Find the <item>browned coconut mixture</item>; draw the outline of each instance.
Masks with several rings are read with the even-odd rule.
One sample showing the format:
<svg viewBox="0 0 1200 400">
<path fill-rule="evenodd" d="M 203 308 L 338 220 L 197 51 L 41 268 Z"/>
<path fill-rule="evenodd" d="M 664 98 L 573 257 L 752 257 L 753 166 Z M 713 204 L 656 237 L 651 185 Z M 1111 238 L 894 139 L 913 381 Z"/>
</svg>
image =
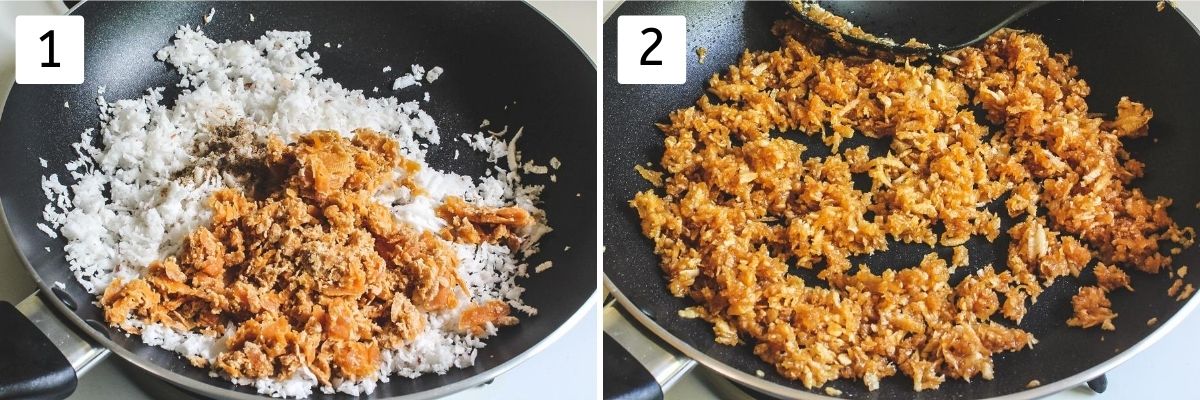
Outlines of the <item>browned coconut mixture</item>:
<svg viewBox="0 0 1200 400">
<path fill-rule="evenodd" d="M 839 55 L 827 39 L 806 31 L 800 22 L 787 20 L 773 26 L 782 46 L 776 51 L 747 52 L 723 74 L 711 77 L 708 92 L 692 107 L 676 110 L 663 125 L 665 150 L 658 171 L 640 170 L 658 188 L 637 194 L 631 203 L 640 215 L 644 234 L 654 241 L 671 294 L 698 302 L 680 314 L 712 322 L 717 342 L 731 346 L 746 341 L 781 374 L 813 389 L 839 378 L 861 379 L 869 389 L 877 389 L 881 378 L 901 373 L 912 378 L 914 391 L 936 388 L 947 379 L 992 379 L 994 354 L 1034 346 L 1037 339 L 1016 326 L 1047 285 L 1090 268 L 1095 272 L 1071 302 L 1076 314 L 1064 325 L 1116 329 L 1108 291 L 1131 290 L 1130 269 L 1152 274 L 1171 267 L 1169 252 L 1193 244 L 1194 231 L 1177 226 L 1167 212 L 1171 199 L 1148 197 L 1131 184 L 1144 169 L 1123 147 L 1122 139 L 1145 136 L 1153 111 L 1124 97 L 1107 119 L 1090 114 L 1085 100 L 1090 90 L 1066 54 L 1053 54 L 1037 34 L 1008 30 L 997 32 L 981 45 L 945 55 L 938 65 L 897 63 Z M 964 243 L 973 236 L 994 240 L 1003 233 L 1012 238 L 1005 265 L 985 265 L 956 284 L 949 281 L 953 270 L 970 262 Z M 847 258 L 887 250 L 890 241 L 928 244 L 932 251 L 917 265 L 894 265 L 879 275 Z M 833 150 L 829 157 L 808 157 L 802 144 L 771 131 L 817 135 Z M 843 149 L 842 142 L 858 133 L 887 142 L 889 152 L 871 156 L 866 146 Z M 1003 209 L 1018 222 L 1007 227 L 985 207 L 1007 195 Z M 820 287 L 788 272 L 789 266 L 819 270 Z M 951 264 L 932 253 L 933 246 L 955 247 Z M 855 189 L 852 176 L 864 173 L 872 182 L 868 190 Z M 988 121 L 977 121 L 971 107 L 982 107 Z"/>
</svg>

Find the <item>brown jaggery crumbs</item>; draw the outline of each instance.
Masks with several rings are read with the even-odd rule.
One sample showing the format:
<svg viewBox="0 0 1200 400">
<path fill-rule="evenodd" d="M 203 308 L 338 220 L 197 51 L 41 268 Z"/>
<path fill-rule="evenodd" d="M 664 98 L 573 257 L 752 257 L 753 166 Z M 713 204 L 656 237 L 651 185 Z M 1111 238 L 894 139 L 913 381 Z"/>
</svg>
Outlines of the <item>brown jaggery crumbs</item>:
<svg viewBox="0 0 1200 400">
<path fill-rule="evenodd" d="M 482 207 L 469 204 L 459 197 L 451 196 L 445 199 L 443 204 L 436 209 L 436 215 L 446 221 L 448 226 L 442 230 L 441 235 L 444 239 L 465 243 L 476 244 L 484 242 L 499 243 L 504 243 L 511 249 L 518 249 L 521 243 L 518 231 L 533 222 L 533 217 L 525 210 L 515 206 L 499 208 Z"/>
<path fill-rule="evenodd" d="M 1130 185 L 1144 169 L 1123 147 L 1122 138 L 1146 135 L 1151 110 L 1123 98 L 1111 122 L 1089 115 L 1085 99 L 1090 90 L 1065 54 L 1052 54 L 1037 34 L 1000 30 L 978 47 L 955 51 L 939 65 L 896 63 L 837 55 L 835 46 L 818 39 L 798 21 L 778 21 L 773 30 L 782 42 L 779 50 L 744 53 L 739 63 L 710 79 L 708 92 L 694 106 L 674 111 L 659 127 L 665 134 L 661 168 L 665 186 L 638 193 L 630 203 L 639 214 L 644 235 L 653 240 L 671 294 L 698 302 L 679 314 L 711 322 L 717 342 L 733 346 L 746 341 L 782 375 L 813 389 L 839 378 L 860 379 L 873 391 L 881 379 L 899 372 L 912 378 L 914 390 L 936 388 L 946 379 L 993 378 L 993 354 L 1032 346 L 1037 342 L 1027 331 L 997 322 L 995 315 L 1019 323 L 1046 286 L 1064 276 L 1078 277 L 1095 259 L 1104 264 L 1097 277 L 1105 287 L 1126 287 L 1129 268 L 1153 274 L 1172 263 L 1160 250 L 1160 241 L 1191 246 L 1195 232 L 1178 227 L 1166 212 L 1170 199 L 1148 197 Z M 889 240 L 955 247 L 978 235 L 992 241 L 1003 232 L 1012 238 L 1003 267 L 985 266 L 952 285 L 947 263 L 932 252 L 916 266 L 896 266 L 879 274 L 851 265 L 848 257 L 887 250 Z M 1092 286 L 1081 289 L 1072 301 L 1076 314 L 1068 325 L 1113 327 L 1112 307 L 1103 288 Z M 818 135 L 833 153 L 826 157 L 805 157 L 805 146 L 773 131 Z M 887 141 L 888 154 L 872 158 L 865 147 L 840 149 L 841 142 L 857 133 Z M 999 217 L 985 208 L 1006 194 L 1005 211 L 1019 223 L 1002 230 Z M 816 286 L 787 271 L 791 266 L 814 269 L 829 288 Z M 990 134 L 968 106 L 977 104 L 999 130 Z M 867 174 L 870 190 L 855 189 L 853 174 Z"/>
<path fill-rule="evenodd" d="M 371 377 L 379 369 L 382 349 L 399 349 L 424 329 L 425 313 L 456 308 L 465 285 L 457 270 L 457 258 L 447 240 L 397 221 L 388 208 L 371 197 L 387 184 L 412 185 L 411 181 L 394 182 L 392 176 L 398 168 L 414 173 L 418 165 L 400 156 L 397 142 L 373 131 L 359 129 L 352 140 L 330 131 L 316 131 L 300 137 L 289 146 L 274 137 L 266 144 L 256 178 L 274 183 L 259 201 L 238 190 L 226 187 L 209 198 L 213 222 L 190 233 L 176 256 L 153 262 L 142 276 L 129 282 L 113 281 L 101 298 L 108 323 L 137 334 L 136 321 L 161 324 L 179 330 L 222 336 L 228 323 L 236 329 L 215 361 L 215 369 L 232 377 L 285 379 L 305 366 L 326 386 L 335 378 L 355 380 Z M 497 326 L 516 324 L 505 303 L 495 301 L 464 306 L 459 323 L 460 330 L 484 336 L 487 323 Z M 471 214 L 511 215 L 511 210 L 470 210 Z M 483 239 L 508 239 L 491 229 Z M 207 360 L 196 358 L 192 363 L 202 367 Z"/>
</svg>

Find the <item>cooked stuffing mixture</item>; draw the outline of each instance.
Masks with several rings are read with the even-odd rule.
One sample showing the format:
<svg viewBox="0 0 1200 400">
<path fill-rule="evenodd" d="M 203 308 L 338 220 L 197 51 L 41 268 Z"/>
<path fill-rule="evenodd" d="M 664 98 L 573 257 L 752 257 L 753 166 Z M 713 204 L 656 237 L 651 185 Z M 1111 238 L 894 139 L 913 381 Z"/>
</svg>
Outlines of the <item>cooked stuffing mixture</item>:
<svg viewBox="0 0 1200 400">
<path fill-rule="evenodd" d="M 854 47 L 846 43 L 845 36 L 886 46 L 896 46 L 897 44 L 893 38 L 876 36 L 855 25 L 845 18 L 822 8 L 817 2 L 809 0 L 789 0 L 792 9 L 805 18 L 828 29 L 830 38 L 844 48 Z M 927 49 L 931 47 L 927 44 L 920 42 L 915 38 L 911 38 L 900 46 L 918 49 Z M 859 51 L 865 51 L 862 49 L 855 49 Z"/>
<path fill-rule="evenodd" d="M 1121 139 L 1145 136 L 1153 111 L 1124 97 L 1110 120 L 1090 114 L 1085 100 L 1090 90 L 1066 54 L 1052 54 L 1038 35 L 1012 30 L 998 31 L 981 45 L 945 55 L 937 65 L 896 63 L 839 54 L 830 40 L 789 19 L 773 26 L 782 46 L 774 51 L 746 52 L 738 63 L 710 79 L 708 92 L 692 107 L 676 110 L 660 128 L 665 134 L 660 176 L 641 170 L 640 174 L 662 186 L 637 194 L 631 204 L 639 214 L 644 234 L 654 241 L 671 294 L 698 302 L 679 314 L 710 321 L 718 343 L 735 345 L 746 341 L 781 374 L 813 389 L 839 378 L 859 379 L 873 391 L 882 378 L 901 373 L 912 378 L 914 391 L 936 388 L 947 379 L 993 379 L 993 355 L 1034 346 L 1038 340 L 1017 326 L 1046 286 L 1069 275 L 1085 285 L 1071 301 L 1076 314 L 1064 324 L 1084 328 L 1116 329 L 1108 292 L 1131 289 L 1129 269 L 1152 274 L 1172 267 L 1168 249 L 1193 244 L 1194 231 L 1177 226 L 1167 212 L 1171 199 L 1147 196 L 1130 184 L 1143 173 L 1143 165 L 1125 150 Z M 878 275 L 848 258 L 887 250 L 892 241 L 930 245 L 932 251 L 918 265 L 893 265 Z M 957 283 L 950 280 L 951 272 L 970 263 L 964 243 L 973 236 L 993 241 L 1005 233 L 1011 240 L 1004 265 L 980 267 Z M 820 137 L 833 153 L 826 157 L 805 156 L 806 146 L 788 138 L 800 134 Z M 878 139 L 889 146 L 885 154 L 871 154 L 866 146 L 845 148 L 842 141 L 856 134 Z M 788 268 L 818 269 L 820 282 L 806 282 Z M 1002 203 L 998 209 L 1017 221 L 1006 227 L 988 205 Z M 934 246 L 954 247 L 952 260 L 942 260 L 932 250 Z M 870 188 L 855 188 L 854 175 L 870 177 Z M 987 121 L 978 121 L 971 108 L 980 108 Z"/>
<path fill-rule="evenodd" d="M 351 140 L 331 131 L 314 131 L 287 145 L 273 136 L 264 151 L 243 154 L 237 162 L 258 179 L 254 196 L 228 187 L 209 198 L 213 222 L 190 233 L 176 256 L 153 262 L 141 278 L 128 281 L 115 280 L 105 291 L 101 300 L 109 323 L 136 334 L 141 323 L 160 323 L 175 329 L 222 336 L 228 327 L 234 330 L 214 366 L 232 378 L 286 378 L 305 366 L 326 386 L 336 378 L 355 380 L 373 376 L 378 371 L 382 349 L 398 349 L 423 330 L 424 313 L 455 308 L 465 287 L 450 240 L 470 242 L 493 241 L 516 247 L 520 239 L 507 233 L 533 222 L 526 211 L 515 208 L 483 209 L 450 197 L 437 212 L 452 225 L 441 236 L 419 230 L 396 220 L 388 208 L 371 197 L 386 185 L 407 185 L 419 191 L 410 180 L 395 180 L 396 171 L 414 172 L 418 165 L 400 156 L 397 142 L 373 131 L 359 130 Z M 485 337 L 489 327 L 517 324 L 505 302 L 492 301 L 468 306 L 460 315 L 459 330 Z M 238 138 L 237 126 L 216 129 L 217 138 Z M 194 357 L 192 363 L 202 367 L 207 361 Z"/>
</svg>

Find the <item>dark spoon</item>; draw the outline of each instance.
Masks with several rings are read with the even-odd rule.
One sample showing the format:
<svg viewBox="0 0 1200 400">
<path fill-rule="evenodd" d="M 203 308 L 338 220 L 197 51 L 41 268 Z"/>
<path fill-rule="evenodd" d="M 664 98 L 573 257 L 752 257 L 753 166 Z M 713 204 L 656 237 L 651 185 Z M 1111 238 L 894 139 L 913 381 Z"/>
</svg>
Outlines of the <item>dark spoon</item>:
<svg viewBox="0 0 1200 400">
<path fill-rule="evenodd" d="M 866 37 L 843 33 L 843 38 L 849 43 L 900 55 L 930 55 L 969 46 L 978 42 L 1034 9 L 1043 5 L 1047 1 L 993 1 L 971 2 L 923 1 L 868 1 L 788 0 L 794 10 L 797 18 L 823 31 L 832 32 L 836 30 L 818 21 L 822 9 L 842 18 L 876 38 Z M 910 38 L 928 46 L 905 46 Z"/>
</svg>

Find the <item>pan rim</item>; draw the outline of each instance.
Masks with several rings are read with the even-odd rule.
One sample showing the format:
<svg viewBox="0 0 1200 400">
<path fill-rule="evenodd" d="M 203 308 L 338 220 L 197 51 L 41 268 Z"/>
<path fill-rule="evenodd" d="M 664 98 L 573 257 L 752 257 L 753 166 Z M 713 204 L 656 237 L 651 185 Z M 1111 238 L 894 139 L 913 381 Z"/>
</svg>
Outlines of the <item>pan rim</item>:
<svg viewBox="0 0 1200 400">
<path fill-rule="evenodd" d="M 803 400 L 838 400 L 842 398 L 829 396 L 771 382 L 731 366 L 704 353 L 677 337 L 641 311 L 609 278 L 607 273 L 603 273 L 604 289 L 641 325 L 672 347 L 707 368 L 730 380 L 758 391 L 772 395 Z M 1174 315 L 1132 346 L 1114 355 L 1103 362 L 1085 370 L 1051 383 L 1000 396 L 985 398 L 992 400 L 1018 400 L 1035 399 L 1047 396 L 1076 387 L 1100 376 L 1132 358 L 1142 351 L 1152 346 L 1172 331 L 1197 308 L 1200 307 L 1200 302 L 1193 295 Z M 1199 36 L 1200 32 L 1195 23 L 1174 6 L 1169 6 L 1169 12 L 1182 20 Z M 628 1 L 624 1 L 611 8 L 603 24 L 607 24 L 618 11 Z"/>
<path fill-rule="evenodd" d="M 62 302 L 55 299 L 47 299 L 53 308 L 73 324 L 77 335 L 81 331 L 95 344 L 118 356 L 124 361 L 161 380 L 200 395 L 234 399 L 271 399 L 272 397 L 220 387 L 185 376 L 143 359 L 92 328 Z M 545 350 L 577 325 L 590 310 L 596 307 L 599 301 L 601 288 L 597 285 L 577 309 L 561 324 L 523 352 L 498 365 L 455 382 L 423 391 L 385 398 L 389 399 L 419 400 L 440 398 L 488 383 Z M 559 31 L 589 63 L 595 73 L 596 63 L 575 40 L 556 23 L 526 0 L 519 2 Z M 37 285 L 38 291 L 30 295 L 40 296 L 51 291 L 51 286 L 41 278 L 19 246 L 14 246 L 15 254 Z M 0 222 L 6 234 L 15 241 L 3 203 L 0 201 Z M 79 7 L 91 1 L 83 0 L 67 10 L 66 15 L 73 15 Z M 247 386 L 237 384 L 234 388 L 242 388 Z M 156 347 L 156 351 L 167 351 Z M 340 393 L 336 396 L 349 396 Z"/>
<path fill-rule="evenodd" d="M 641 311 L 605 274 L 604 279 L 605 288 L 629 314 L 640 324 L 676 350 L 726 378 L 761 392 L 772 395 L 804 400 L 842 399 L 772 382 L 731 366 L 699 350 L 677 337 Z M 1004 395 L 984 398 L 994 400 L 1017 400 L 1036 399 L 1067 390 L 1085 383 L 1102 375 L 1123 363 L 1154 344 L 1172 331 L 1200 305 L 1194 296 L 1171 317 L 1166 322 L 1159 324 L 1158 328 L 1132 346 L 1101 363 L 1083 371 L 1051 383 Z"/>
</svg>

